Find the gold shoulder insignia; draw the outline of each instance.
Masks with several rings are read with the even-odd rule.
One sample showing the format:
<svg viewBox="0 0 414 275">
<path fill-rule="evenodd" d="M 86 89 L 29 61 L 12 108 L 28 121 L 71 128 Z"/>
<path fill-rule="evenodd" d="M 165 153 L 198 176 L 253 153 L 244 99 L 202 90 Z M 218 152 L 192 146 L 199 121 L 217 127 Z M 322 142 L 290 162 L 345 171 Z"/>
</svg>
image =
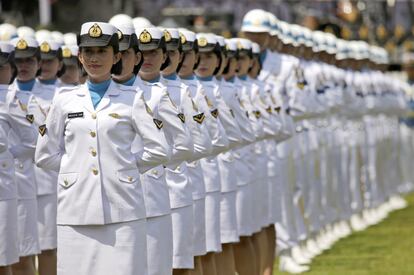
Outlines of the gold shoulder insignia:
<svg viewBox="0 0 414 275">
<path fill-rule="evenodd" d="M 34 115 L 30 114 L 28 114 L 27 113 L 26 118 L 30 123 L 33 123 L 34 121 Z"/>
<path fill-rule="evenodd" d="M 281 107 L 275 107 L 274 110 L 278 113 L 280 113 L 281 109 Z"/>
<path fill-rule="evenodd" d="M 193 116 L 193 120 L 200 124 L 202 124 L 203 120 L 204 122 L 205 117 L 204 113 L 201 113 Z"/>
<path fill-rule="evenodd" d="M 45 124 L 42 125 L 38 127 L 40 128 L 38 129 L 41 136 L 44 136 L 47 130 L 47 129 Z"/>
<path fill-rule="evenodd" d="M 162 128 L 163 128 L 163 122 L 160 120 L 154 118 L 153 121 L 156 126 L 159 130 Z"/>
<path fill-rule="evenodd" d="M 185 115 L 183 113 L 179 113 L 178 115 L 177 113 L 178 118 L 183 122 L 181 123 L 185 123 Z"/>
<path fill-rule="evenodd" d="M 19 99 L 18 102 L 18 103 L 22 111 L 28 112 L 27 111 L 27 105 L 23 104 Z"/>
<path fill-rule="evenodd" d="M 255 113 L 254 114 L 257 119 L 259 119 L 261 116 L 261 112 L 257 110 L 253 112 Z"/>
<path fill-rule="evenodd" d="M 266 110 L 270 115 L 272 113 L 272 109 L 270 105 Z"/>
<path fill-rule="evenodd" d="M 210 99 L 206 96 L 205 95 L 205 99 L 209 108 L 212 108 L 214 106 Z"/>
<path fill-rule="evenodd" d="M 120 115 L 117 113 L 111 113 L 108 115 L 116 119 L 120 119 Z"/>
<path fill-rule="evenodd" d="M 211 115 L 215 118 L 217 119 L 217 118 L 219 114 L 219 113 L 218 109 L 215 109 L 211 111 Z"/>
</svg>

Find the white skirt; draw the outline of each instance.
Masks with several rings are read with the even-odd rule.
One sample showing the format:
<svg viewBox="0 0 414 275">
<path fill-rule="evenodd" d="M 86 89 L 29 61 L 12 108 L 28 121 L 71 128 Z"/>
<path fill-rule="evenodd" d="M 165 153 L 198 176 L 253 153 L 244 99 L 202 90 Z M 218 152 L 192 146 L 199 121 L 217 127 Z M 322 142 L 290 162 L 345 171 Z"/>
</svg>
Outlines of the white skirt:
<svg viewBox="0 0 414 275">
<path fill-rule="evenodd" d="M 237 227 L 236 201 L 236 197 L 237 191 L 221 193 L 220 210 L 220 224 L 221 242 L 222 244 L 231 243 L 235 243 L 239 242 L 239 237 Z"/>
<path fill-rule="evenodd" d="M 239 236 L 251 236 L 253 233 L 254 222 L 253 215 L 253 196 L 252 191 L 251 193 L 252 188 L 251 184 L 246 184 L 248 185 L 239 186 L 236 196 L 236 205 L 237 223 L 237 227 Z"/>
<path fill-rule="evenodd" d="M 103 225 L 88 225 L 72 226 L 58 225 L 58 252 L 57 275 L 111 275 L 115 274 L 130 275 L 147 275 L 146 219 Z"/>
<path fill-rule="evenodd" d="M 148 275 L 172 275 L 173 257 L 173 246 L 172 223 L 171 214 L 160 216 L 147 218 L 147 253 Z"/>
<path fill-rule="evenodd" d="M 18 206 L 17 199 L 12 199 L 8 200 L 0 200 L 0 215 L 2 222 L 0 222 L 0 267 L 10 265 L 19 261 L 18 237 L 17 232 L 18 232 L 17 211 Z"/>
<path fill-rule="evenodd" d="M 41 250 L 49 250 L 57 248 L 57 193 L 51 194 L 37 196 L 38 214 L 38 220 L 39 242 Z"/>
<path fill-rule="evenodd" d="M 173 248 L 173 269 L 194 269 L 194 258 L 193 235 L 194 225 L 193 210 L 193 205 L 172 209 L 171 218 L 172 216 Z"/>
<path fill-rule="evenodd" d="M 206 193 L 205 204 L 206 214 L 205 212 L 206 222 L 206 252 L 221 252 L 222 250 L 221 246 L 220 225 L 220 205 L 221 191 L 211 192 Z"/>
<path fill-rule="evenodd" d="M 35 255 L 40 253 L 39 239 L 37 223 L 37 199 L 23 199 L 18 201 L 18 207 L 17 211 L 18 223 L 18 231 L 19 253 L 20 257 Z"/>
<path fill-rule="evenodd" d="M 205 210 L 206 212 L 205 205 L 205 198 L 202 199 L 194 200 L 193 207 L 194 224 L 193 237 L 194 256 L 201 256 L 206 254 L 207 253 L 206 248 L 206 229 Z"/>
</svg>

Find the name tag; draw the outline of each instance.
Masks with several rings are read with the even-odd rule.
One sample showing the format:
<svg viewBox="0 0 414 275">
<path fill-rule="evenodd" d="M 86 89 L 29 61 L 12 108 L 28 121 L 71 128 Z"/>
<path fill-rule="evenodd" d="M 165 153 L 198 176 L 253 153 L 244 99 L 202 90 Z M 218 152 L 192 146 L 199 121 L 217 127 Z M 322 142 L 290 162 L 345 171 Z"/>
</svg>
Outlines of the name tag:
<svg viewBox="0 0 414 275">
<path fill-rule="evenodd" d="M 68 116 L 69 119 L 75 118 L 79 118 L 84 117 L 84 113 L 82 112 L 77 112 L 75 113 L 69 113 Z"/>
</svg>

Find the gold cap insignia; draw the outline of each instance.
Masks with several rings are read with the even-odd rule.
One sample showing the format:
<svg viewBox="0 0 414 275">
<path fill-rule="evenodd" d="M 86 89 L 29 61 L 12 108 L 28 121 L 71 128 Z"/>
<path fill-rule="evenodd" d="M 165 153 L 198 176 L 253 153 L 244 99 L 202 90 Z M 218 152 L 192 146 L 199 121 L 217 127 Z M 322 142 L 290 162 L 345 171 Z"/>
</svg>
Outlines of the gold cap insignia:
<svg viewBox="0 0 414 275">
<path fill-rule="evenodd" d="M 122 32 L 119 30 L 117 31 L 118 39 L 119 41 L 123 39 L 123 37 L 124 37 Z"/>
<path fill-rule="evenodd" d="M 200 124 L 202 124 L 202 121 L 203 123 L 205 117 L 204 113 L 201 113 L 193 116 L 193 120 Z"/>
<path fill-rule="evenodd" d="M 183 122 L 181 123 L 185 123 L 185 115 L 183 113 L 179 113 L 178 115 L 177 113 L 178 118 Z"/>
<path fill-rule="evenodd" d="M 243 46 L 239 40 L 237 43 L 237 48 L 240 50 L 244 49 L 243 48 Z"/>
<path fill-rule="evenodd" d="M 159 130 L 163 127 L 163 122 L 160 120 L 154 118 L 153 121 L 156 126 Z"/>
<path fill-rule="evenodd" d="M 146 30 L 143 30 L 140 35 L 139 37 L 139 41 L 144 44 L 149 43 L 152 41 L 152 37 L 150 33 Z"/>
<path fill-rule="evenodd" d="M 164 33 L 165 40 L 166 42 L 170 42 L 172 39 L 171 34 L 168 32 L 170 31 L 164 30 L 163 34 Z"/>
<path fill-rule="evenodd" d="M 40 46 L 40 50 L 42 53 L 46 53 L 50 52 L 51 49 L 49 44 L 47 42 L 43 42 Z"/>
<path fill-rule="evenodd" d="M 270 105 L 266 110 L 270 115 L 272 113 L 272 109 Z"/>
<path fill-rule="evenodd" d="M 28 45 L 27 42 L 23 39 L 21 39 L 17 42 L 16 47 L 19 50 L 23 50 L 27 49 Z"/>
<path fill-rule="evenodd" d="M 91 28 L 90 28 L 88 33 L 90 37 L 95 38 L 99 38 L 102 34 L 102 30 L 99 25 L 95 23 Z"/>
<path fill-rule="evenodd" d="M 205 95 L 205 99 L 207 103 L 208 107 L 212 108 L 214 106 L 210 99 L 206 96 Z"/>
<path fill-rule="evenodd" d="M 39 127 L 38 129 L 41 136 L 44 136 L 47 130 L 46 125 L 44 124 L 40 126 Z"/>
<path fill-rule="evenodd" d="M 180 36 L 181 44 L 185 44 L 187 41 L 185 36 L 181 33 L 180 32 Z"/>
<path fill-rule="evenodd" d="M 62 51 L 62 56 L 65 58 L 70 58 L 72 55 L 71 50 L 68 48 L 64 48 Z"/>
<path fill-rule="evenodd" d="M 202 37 L 198 39 L 198 46 L 203 47 L 207 46 L 208 43 L 206 38 Z"/>
</svg>

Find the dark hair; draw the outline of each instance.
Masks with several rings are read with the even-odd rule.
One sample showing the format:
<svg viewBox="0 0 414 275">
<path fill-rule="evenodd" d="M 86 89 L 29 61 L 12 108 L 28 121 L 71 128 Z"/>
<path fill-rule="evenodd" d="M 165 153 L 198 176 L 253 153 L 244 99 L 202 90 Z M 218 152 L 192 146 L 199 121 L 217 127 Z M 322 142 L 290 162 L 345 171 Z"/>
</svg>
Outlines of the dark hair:
<svg viewBox="0 0 414 275">
<path fill-rule="evenodd" d="M 141 53 L 141 59 L 139 63 L 135 66 L 134 67 L 133 73 L 136 75 L 138 74 L 141 67 L 143 63 L 144 59 L 144 57 L 141 51 L 137 50 L 139 51 L 136 51 L 136 55 L 138 52 Z"/>
<path fill-rule="evenodd" d="M 64 65 L 62 61 L 59 62 L 62 62 L 62 68 L 57 72 L 56 76 L 59 78 L 65 73 L 66 69 L 66 65 L 65 64 Z"/>
<path fill-rule="evenodd" d="M 120 59 L 117 63 L 112 66 L 111 70 L 111 74 L 120 75 L 122 72 L 122 59 Z"/>
</svg>

